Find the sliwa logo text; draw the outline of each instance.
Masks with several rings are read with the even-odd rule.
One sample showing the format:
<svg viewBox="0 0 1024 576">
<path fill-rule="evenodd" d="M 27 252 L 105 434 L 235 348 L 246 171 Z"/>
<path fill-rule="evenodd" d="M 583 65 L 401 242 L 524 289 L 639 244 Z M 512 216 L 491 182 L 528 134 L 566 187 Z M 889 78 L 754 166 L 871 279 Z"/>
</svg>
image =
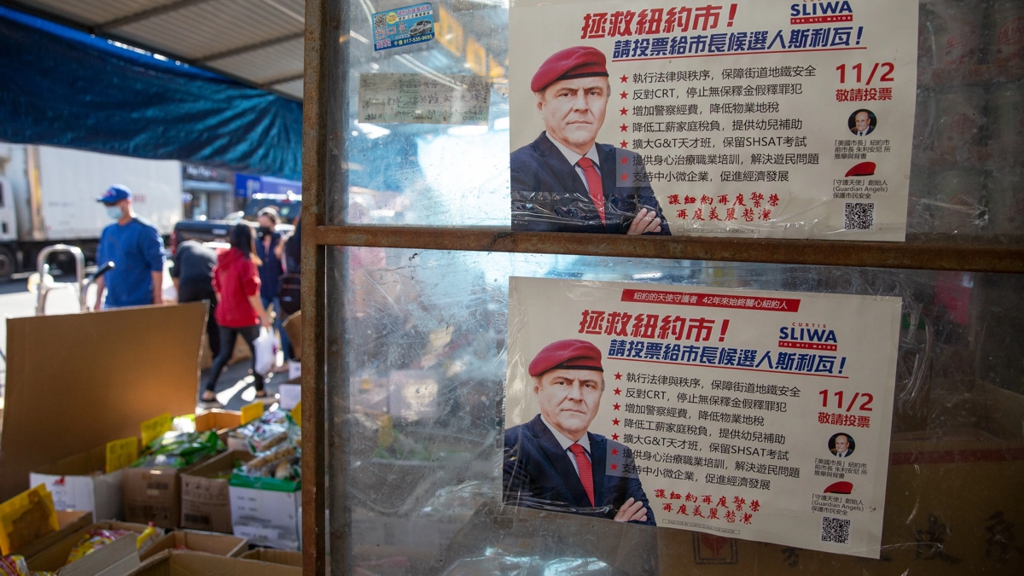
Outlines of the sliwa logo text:
<svg viewBox="0 0 1024 576">
<path fill-rule="evenodd" d="M 840 22 L 853 22 L 853 10 L 848 0 L 805 0 L 801 3 L 792 4 L 790 8 L 791 25 L 814 24 Z"/>
<path fill-rule="evenodd" d="M 828 329 L 825 324 L 818 324 L 795 322 L 790 326 L 780 327 L 778 344 L 780 348 L 789 348 L 828 351 L 837 351 L 837 338 L 834 330 Z"/>
</svg>

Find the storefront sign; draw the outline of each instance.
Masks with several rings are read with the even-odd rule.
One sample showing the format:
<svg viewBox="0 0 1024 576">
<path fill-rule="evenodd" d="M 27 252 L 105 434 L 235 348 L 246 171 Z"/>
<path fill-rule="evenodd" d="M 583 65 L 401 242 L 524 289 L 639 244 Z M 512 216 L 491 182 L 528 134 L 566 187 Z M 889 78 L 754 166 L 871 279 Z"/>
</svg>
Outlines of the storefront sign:
<svg viewBox="0 0 1024 576">
<path fill-rule="evenodd" d="M 645 284 L 514 278 L 510 279 L 508 370 L 506 385 L 503 496 L 505 504 L 699 531 L 722 536 L 872 558 L 879 558 L 887 471 L 901 305 L 900 298 L 756 291 Z"/>
<path fill-rule="evenodd" d="M 513 4 L 510 19 L 510 69 L 512 221 L 514 229 L 622 233 L 650 232 L 745 237 L 770 237 L 902 241 L 905 236 L 917 74 L 917 4 L 855 0 L 802 0 L 789 4 L 740 0 L 732 3 L 688 5 L 660 1 L 543 3 L 530 0 Z"/>
</svg>

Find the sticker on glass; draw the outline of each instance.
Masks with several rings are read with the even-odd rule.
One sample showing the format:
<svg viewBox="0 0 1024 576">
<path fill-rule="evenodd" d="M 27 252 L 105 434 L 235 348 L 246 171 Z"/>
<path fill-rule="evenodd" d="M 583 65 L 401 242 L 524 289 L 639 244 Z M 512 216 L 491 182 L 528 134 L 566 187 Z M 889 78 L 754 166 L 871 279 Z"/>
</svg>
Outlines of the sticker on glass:
<svg viewBox="0 0 1024 576">
<path fill-rule="evenodd" d="M 434 39 L 434 14 L 432 4 L 428 3 L 424 3 L 373 14 L 374 42 L 374 50 L 378 51 L 421 43 Z"/>
</svg>

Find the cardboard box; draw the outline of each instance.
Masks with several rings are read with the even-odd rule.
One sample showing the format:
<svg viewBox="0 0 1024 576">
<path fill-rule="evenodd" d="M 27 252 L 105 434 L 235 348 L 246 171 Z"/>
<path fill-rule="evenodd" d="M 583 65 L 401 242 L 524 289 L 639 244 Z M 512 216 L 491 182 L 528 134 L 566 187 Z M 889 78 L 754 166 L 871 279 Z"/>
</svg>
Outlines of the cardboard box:
<svg viewBox="0 0 1024 576">
<path fill-rule="evenodd" d="M 279 550 L 264 548 L 257 548 L 241 554 L 240 558 L 290 566 L 301 568 L 303 564 L 302 552 L 294 551 Z"/>
<path fill-rule="evenodd" d="M 151 558 L 129 574 L 129 576 L 301 576 L 302 572 L 301 568 L 279 564 L 225 557 L 186 551 L 166 550 Z"/>
<path fill-rule="evenodd" d="M 297 550 L 301 549 L 300 520 L 301 490 L 293 492 L 284 492 L 231 486 L 230 491 L 233 534 L 248 539 L 251 544 L 289 550 Z"/>
<path fill-rule="evenodd" d="M 181 475 L 181 518 L 180 525 L 184 528 L 232 534 L 232 523 L 229 484 L 230 475 L 237 461 L 247 462 L 255 457 L 248 451 L 232 450 L 201 463 Z"/>
<path fill-rule="evenodd" d="M 13 554 L 17 554 L 27 558 L 31 558 L 69 535 L 78 531 L 94 522 L 93 512 L 88 511 L 66 510 L 56 510 L 60 529 L 18 549 L 12 551 Z"/>
<path fill-rule="evenodd" d="M 178 528 L 181 520 L 181 474 L 188 472 L 198 464 L 193 467 L 178 469 L 168 467 L 126 468 L 124 472 L 123 486 L 125 517 L 126 521 L 146 524 L 152 522 L 156 527 L 167 528 Z"/>
<path fill-rule="evenodd" d="M 0 502 L 28 489 L 29 473 L 70 456 L 87 451 L 110 440 L 140 435 L 139 423 L 164 413 L 182 414 L 195 412 L 199 373 L 198 360 L 207 308 L 203 302 L 169 306 L 154 306 L 109 310 L 98 313 L 7 318 L 7 368 L 4 398 L 3 433 L 0 437 L 0 452 L 3 456 L 3 472 L 0 476 Z M 124 356 L 125 361 L 110 361 Z"/>
<path fill-rule="evenodd" d="M 122 485 L 123 469 L 109 474 L 103 473 L 106 462 L 106 446 L 102 445 L 87 452 L 80 453 L 39 468 L 29 475 L 29 485 L 45 484 L 53 496 L 55 508 L 60 509 L 92 511 L 97 519 L 116 519 L 123 518 L 123 492 Z"/>
<path fill-rule="evenodd" d="M 135 559 L 134 566 L 138 566 L 138 554 L 135 550 L 135 538 L 149 527 L 145 525 L 122 522 L 101 522 L 90 525 L 64 537 L 45 549 L 31 557 L 26 557 L 30 569 L 34 572 L 55 572 L 63 567 L 68 561 L 68 557 L 74 547 L 93 530 L 126 530 L 134 534 L 118 540 L 118 542 L 125 539 L 131 542 L 130 546 L 122 544 L 131 549 L 131 554 Z M 110 567 L 124 560 L 121 553 L 105 552 L 99 560 L 105 559 L 110 561 Z M 87 569 L 105 569 L 109 567 L 98 567 L 91 562 L 83 566 Z M 89 558 L 103 550 L 106 545 L 85 557 Z M 86 570 L 78 573 L 83 575 L 96 573 Z M 165 531 L 157 529 L 158 536 L 163 536 Z M 74 563 L 67 566 L 70 568 L 79 563 Z M 122 574 L 127 572 L 118 572 Z"/>
<path fill-rule="evenodd" d="M 240 423 L 241 413 L 237 411 L 218 409 L 212 409 L 197 414 L 195 418 L 196 432 L 203 432 L 211 430 L 215 430 L 219 434 L 228 430 L 239 427 Z"/>
<path fill-rule="evenodd" d="M 229 535 L 187 530 L 179 530 L 165 535 L 140 554 L 140 559 L 144 561 L 165 550 L 179 550 L 183 549 L 226 557 L 237 557 L 248 550 L 248 542 L 243 538 Z"/>
</svg>

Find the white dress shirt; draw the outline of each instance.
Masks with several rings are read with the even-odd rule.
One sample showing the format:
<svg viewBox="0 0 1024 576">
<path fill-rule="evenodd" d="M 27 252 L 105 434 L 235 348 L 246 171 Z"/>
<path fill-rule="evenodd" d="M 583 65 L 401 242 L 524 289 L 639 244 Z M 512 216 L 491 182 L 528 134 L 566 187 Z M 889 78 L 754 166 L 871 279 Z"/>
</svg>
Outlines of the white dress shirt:
<svg viewBox="0 0 1024 576">
<path fill-rule="evenodd" d="M 587 182 L 584 171 L 577 163 L 584 157 L 566 147 L 554 139 L 545 131 L 547 137 L 558 149 L 575 169 L 589 194 L 589 185 Z M 596 148 L 596 144 L 593 144 L 585 156 L 591 160 L 599 170 L 600 168 L 600 162 Z"/>
<path fill-rule="evenodd" d="M 568 448 L 573 444 L 578 444 L 584 448 L 587 458 L 592 461 L 589 439 L 589 435 L 585 433 L 578 441 L 574 442 L 555 429 L 541 416 L 542 421 L 545 425 L 552 433 L 569 457 L 569 459 L 579 476 L 579 470 L 575 454 Z"/>
</svg>

